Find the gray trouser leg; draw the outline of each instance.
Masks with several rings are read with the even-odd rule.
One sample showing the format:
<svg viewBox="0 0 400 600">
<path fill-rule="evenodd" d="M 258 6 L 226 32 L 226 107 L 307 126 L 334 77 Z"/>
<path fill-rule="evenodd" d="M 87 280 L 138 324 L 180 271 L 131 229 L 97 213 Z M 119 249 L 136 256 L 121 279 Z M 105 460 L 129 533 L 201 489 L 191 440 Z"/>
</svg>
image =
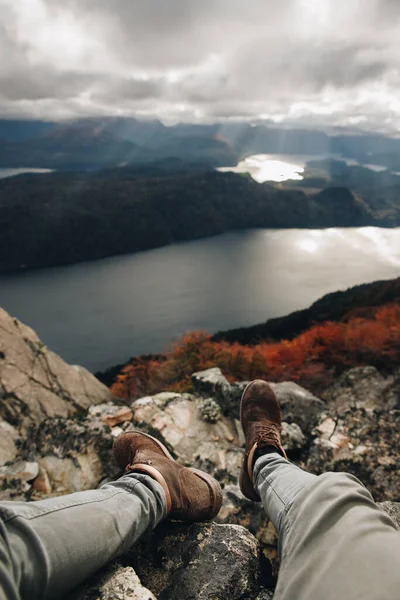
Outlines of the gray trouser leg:
<svg viewBox="0 0 400 600">
<path fill-rule="evenodd" d="M 267 514 L 274 524 L 280 536 L 281 567 L 273 600 L 384 600 L 397 600 L 400 596 L 400 535 L 391 519 L 377 507 L 367 489 L 352 475 L 341 473 L 327 473 L 318 477 L 303 471 L 276 453 L 271 453 L 257 460 L 254 472 L 254 481 Z"/>
<path fill-rule="evenodd" d="M 253 475 L 256 487 L 262 501 L 264 509 L 272 522 L 279 536 L 279 549 L 280 555 L 284 546 L 286 530 L 288 525 L 286 515 L 298 494 L 307 486 L 314 482 L 318 477 L 304 471 L 284 458 L 278 453 L 269 453 L 259 458 L 256 462 Z"/>
<path fill-rule="evenodd" d="M 164 491 L 156 481 L 144 474 L 131 473 L 96 490 L 82 492 L 32 503 L 16 502 L 0 502 L 0 600 L 59 598 L 118 555 L 125 553 L 140 537 L 153 529 L 166 515 L 166 504 Z"/>
</svg>

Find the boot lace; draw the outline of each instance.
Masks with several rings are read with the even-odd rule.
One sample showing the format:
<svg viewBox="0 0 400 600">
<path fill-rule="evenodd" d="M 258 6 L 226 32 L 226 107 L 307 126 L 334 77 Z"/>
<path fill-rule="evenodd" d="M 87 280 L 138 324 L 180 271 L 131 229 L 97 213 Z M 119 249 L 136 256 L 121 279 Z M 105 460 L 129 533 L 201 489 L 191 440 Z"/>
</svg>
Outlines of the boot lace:
<svg viewBox="0 0 400 600">
<path fill-rule="evenodd" d="M 262 447 L 271 445 L 281 448 L 280 430 L 279 426 L 275 424 L 257 423 L 255 427 L 256 431 L 256 440 L 258 447 Z"/>
</svg>

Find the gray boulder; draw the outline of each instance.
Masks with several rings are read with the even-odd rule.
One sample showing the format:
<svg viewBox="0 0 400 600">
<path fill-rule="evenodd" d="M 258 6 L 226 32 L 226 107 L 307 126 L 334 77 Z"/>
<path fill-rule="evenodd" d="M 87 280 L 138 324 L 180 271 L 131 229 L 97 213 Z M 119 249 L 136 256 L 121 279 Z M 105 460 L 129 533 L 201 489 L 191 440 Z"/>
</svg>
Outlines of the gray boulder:
<svg viewBox="0 0 400 600">
<path fill-rule="evenodd" d="M 379 508 L 388 514 L 392 519 L 395 523 L 398 529 L 400 530 L 400 503 L 396 502 L 392 502 L 386 501 L 387 502 L 378 503 Z"/>
<path fill-rule="evenodd" d="M 45 419 L 41 424 L 33 424 L 27 429 L 24 438 L 20 440 L 17 459 L 8 465 L 0 468 L 0 499 L 27 499 L 22 495 L 30 490 L 21 483 L 28 482 L 33 484 L 31 499 L 37 499 L 96 488 L 105 477 L 112 478 L 118 476 L 119 472 L 112 459 L 111 450 L 113 438 L 110 428 L 101 421 L 89 417 L 77 419 L 73 418 L 66 419 L 60 418 Z"/>
<path fill-rule="evenodd" d="M 5 466 L 0 468 L 0 481 L 4 480 L 9 480 L 18 479 L 22 481 L 29 482 L 34 480 L 38 476 L 39 472 L 39 464 L 36 462 L 31 462 L 19 461 L 11 465 Z"/>
<path fill-rule="evenodd" d="M 305 434 L 309 434 L 318 422 L 321 413 L 327 408 L 323 402 L 305 389 L 293 382 L 283 382 L 281 383 L 270 383 L 280 402 L 282 409 L 283 420 L 288 422 L 297 424 Z M 219 368 L 212 368 L 192 375 L 192 382 L 196 393 L 202 396 L 215 398 L 225 415 L 238 419 L 241 395 L 249 382 L 243 382 L 230 384 Z"/>
<path fill-rule="evenodd" d="M 149 428 L 150 433 L 157 434 L 172 450 L 179 461 L 213 473 L 218 470 L 228 472 L 233 478 L 237 479 L 242 458 L 242 450 L 238 449 L 239 437 L 235 421 L 228 417 L 221 415 L 218 405 L 208 398 L 206 402 L 201 398 L 189 394 L 161 393 L 156 395 L 142 398 L 132 403 L 133 423 L 124 430 L 140 427 Z"/>
<path fill-rule="evenodd" d="M 153 592 L 159 600 L 181 600 L 191 598 L 205 600 L 238 600 L 244 598 L 254 600 L 260 592 L 262 583 L 268 584 L 271 572 L 269 563 L 263 556 L 258 542 L 245 528 L 234 525 L 218 525 L 214 523 L 186 525 L 179 523 L 164 523 L 154 531 L 149 540 L 135 547 L 126 558 L 126 564 L 132 564 L 143 584 Z"/>
<path fill-rule="evenodd" d="M 316 397 L 310 392 L 293 382 L 284 382 L 280 383 L 270 383 L 281 405 L 283 421 L 297 424 L 307 436 L 317 424 L 321 415 L 326 409 L 326 404 Z"/>
<path fill-rule="evenodd" d="M 257 599 L 255 600 L 272 600 L 274 595 L 272 591 L 264 589 L 263 589 L 257 597 Z"/>
<path fill-rule="evenodd" d="M 80 587 L 70 594 L 66 600 L 157 600 L 153 594 L 148 589 L 144 588 L 132 567 L 124 567 L 117 563 L 112 563 L 108 568 L 92 577 L 86 584 Z"/>
<path fill-rule="evenodd" d="M 88 411 L 88 416 L 94 420 L 98 420 L 112 428 L 132 420 L 133 415 L 129 407 L 118 405 L 112 402 L 107 402 L 109 403 L 91 406 Z"/>
<path fill-rule="evenodd" d="M 331 411 L 338 413 L 351 409 L 358 409 L 362 408 L 371 410 L 382 408 L 391 408 L 384 397 L 389 393 L 393 379 L 387 380 L 379 373 L 375 367 L 369 366 L 367 367 L 359 367 L 351 369 L 342 374 L 337 380 L 324 394 L 324 398 L 328 403 Z"/>
<path fill-rule="evenodd" d="M 16 441 L 18 437 L 18 433 L 16 429 L 11 425 L 5 421 L 0 419 L 0 467 L 11 461 L 15 459 L 17 455 Z"/>
<path fill-rule="evenodd" d="M 400 410 L 400 369 L 397 371 L 387 387 L 384 392 L 383 405 L 388 408 L 393 409 Z"/>
<path fill-rule="evenodd" d="M 24 429 L 33 422 L 39 422 L 48 417 L 67 417 L 88 408 L 92 405 L 107 402 L 112 398 L 110 391 L 85 369 L 77 366 L 70 366 L 43 344 L 33 330 L 10 316 L 0 308 L 0 417 L 12 425 Z"/>
<path fill-rule="evenodd" d="M 344 471 L 352 474 L 362 481 L 377 501 L 396 501 L 400 494 L 400 481 L 398 476 L 400 437 L 400 411 L 391 410 L 358 408 L 353 408 L 332 417 L 326 415 L 314 431 L 316 438 L 311 445 L 305 465 L 307 469 L 314 473 L 319 474 L 328 471 Z"/>
<path fill-rule="evenodd" d="M 276 575 L 279 565 L 277 542 L 278 542 L 277 534 L 272 524 L 268 519 L 261 503 L 256 503 L 245 498 L 241 492 L 239 486 L 234 484 L 226 484 L 223 489 L 223 503 L 220 511 L 215 520 L 218 524 L 235 524 L 243 526 L 251 532 L 259 541 L 262 545 L 264 555 L 266 556 L 271 563 L 274 574 Z"/>
<path fill-rule="evenodd" d="M 282 424 L 281 438 L 284 449 L 288 452 L 299 450 L 303 449 L 307 444 L 307 439 L 304 435 L 300 427 L 295 423 L 288 424 L 285 420 Z"/>
<path fill-rule="evenodd" d="M 215 399 L 225 414 L 238 418 L 239 414 L 239 404 L 242 391 L 246 384 L 232 386 L 222 373 L 220 368 L 212 368 L 207 370 L 193 374 L 192 379 L 193 387 L 198 394 L 205 397 L 211 397 Z"/>
<path fill-rule="evenodd" d="M 26 500 L 26 494 L 29 494 L 34 480 L 39 475 L 39 463 L 33 462 L 18 461 L 11 464 L 0 468 L 0 500 L 10 500 L 15 499 Z"/>
</svg>

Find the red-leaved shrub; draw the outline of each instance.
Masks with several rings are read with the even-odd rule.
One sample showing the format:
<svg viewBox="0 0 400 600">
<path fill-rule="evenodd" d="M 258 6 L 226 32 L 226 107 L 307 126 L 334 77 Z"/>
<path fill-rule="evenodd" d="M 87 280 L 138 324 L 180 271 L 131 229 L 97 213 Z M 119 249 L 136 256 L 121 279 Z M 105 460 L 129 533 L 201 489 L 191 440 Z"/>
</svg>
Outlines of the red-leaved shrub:
<svg viewBox="0 0 400 600">
<path fill-rule="evenodd" d="M 337 374 L 351 367 L 371 365 L 388 372 L 393 371 L 400 364 L 400 305 L 387 305 L 375 310 L 369 318 L 354 317 L 345 322 L 334 323 L 328 322 L 314 326 L 291 341 L 272 342 L 264 341 L 254 345 L 241 345 L 237 343 L 215 342 L 209 334 L 202 332 L 189 332 L 174 344 L 162 360 L 137 360 L 125 366 L 112 386 L 111 391 L 115 395 L 128 400 L 165 390 L 183 392 L 191 390 L 191 374 L 218 365 L 229 380 L 249 380 L 260 378 L 272 381 L 294 380 L 315 392 L 325 389 Z"/>
</svg>

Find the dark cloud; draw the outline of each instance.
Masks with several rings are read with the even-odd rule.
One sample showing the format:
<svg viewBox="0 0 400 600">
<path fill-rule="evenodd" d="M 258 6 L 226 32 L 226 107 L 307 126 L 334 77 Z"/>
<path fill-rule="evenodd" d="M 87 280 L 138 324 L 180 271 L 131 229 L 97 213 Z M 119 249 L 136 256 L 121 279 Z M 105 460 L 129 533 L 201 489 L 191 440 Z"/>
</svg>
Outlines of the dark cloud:
<svg viewBox="0 0 400 600">
<path fill-rule="evenodd" d="M 0 113 L 58 117 L 86 114 L 127 114 L 152 115 L 167 119 L 183 119 L 266 118 L 293 123 L 318 123 L 324 119 L 327 124 L 376 123 L 386 114 L 382 127 L 397 127 L 400 109 L 397 102 L 400 50 L 398 46 L 400 3 L 396 0 L 290 0 L 280 3 L 273 0 L 206 0 L 199 2 L 182 0 L 2 0 L 0 7 Z"/>
<path fill-rule="evenodd" d="M 165 96 L 167 92 L 168 82 L 162 77 L 154 77 L 147 79 L 130 78 L 124 79 L 105 75 L 102 79 L 94 88 L 92 94 L 93 99 L 98 99 L 104 101 L 109 101 L 122 102 L 128 100 L 137 101 L 161 98 Z"/>
<path fill-rule="evenodd" d="M 13 74 L 0 75 L 0 95 L 7 100 L 15 101 L 22 100 L 35 101 L 33 100 L 56 99 L 61 100 L 74 97 L 80 93 L 84 89 L 95 81 L 95 76 L 88 74 L 81 74 L 74 72 L 69 72 L 59 73 L 52 70 L 44 69 L 35 69 L 21 73 L 21 77 L 17 77 Z"/>
</svg>

